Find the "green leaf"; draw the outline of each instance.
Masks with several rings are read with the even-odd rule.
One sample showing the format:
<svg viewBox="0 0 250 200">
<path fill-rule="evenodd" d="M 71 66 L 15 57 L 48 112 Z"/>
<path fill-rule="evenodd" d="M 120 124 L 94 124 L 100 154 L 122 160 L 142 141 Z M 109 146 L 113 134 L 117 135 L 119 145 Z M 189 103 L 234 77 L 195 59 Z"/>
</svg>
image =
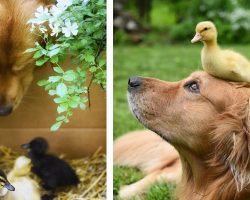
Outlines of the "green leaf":
<svg viewBox="0 0 250 200">
<path fill-rule="evenodd" d="M 57 108 L 57 112 L 60 113 L 67 111 L 69 106 L 68 105 L 67 103 L 62 103 L 64 104 L 60 104 Z"/>
<path fill-rule="evenodd" d="M 54 67 L 53 70 L 58 73 L 64 73 L 63 69 L 62 68 L 58 66 L 59 67 Z"/>
<path fill-rule="evenodd" d="M 25 50 L 24 53 L 29 53 L 33 52 L 37 50 L 36 48 L 29 48 Z"/>
<path fill-rule="evenodd" d="M 57 122 L 53 125 L 52 126 L 50 129 L 52 132 L 53 130 L 53 132 L 58 130 L 62 124 L 62 121 L 58 121 L 60 122 Z"/>
<path fill-rule="evenodd" d="M 66 95 L 67 95 L 68 91 L 67 86 L 63 83 L 62 83 L 58 84 L 58 86 L 56 88 L 56 92 L 58 96 L 62 97 Z"/>
<path fill-rule="evenodd" d="M 72 108 L 77 108 L 79 103 L 79 101 L 75 101 L 73 100 L 69 102 L 69 106 Z"/>
<path fill-rule="evenodd" d="M 99 66 L 101 67 L 105 65 L 106 64 L 106 60 L 102 59 L 99 61 Z"/>
<path fill-rule="evenodd" d="M 33 57 L 35 59 L 37 59 L 43 56 L 44 55 L 41 50 L 40 50 L 36 51 L 36 52 Z"/>
<path fill-rule="evenodd" d="M 54 44 L 56 45 L 49 46 L 48 49 L 51 50 L 55 49 L 61 46 L 58 44 Z"/>
<path fill-rule="evenodd" d="M 63 97 L 58 97 L 54 99 L 54 102 L 58 104 L 63 103 L 67 101 L 67 98 Z"/>
<path fill-rule="evenodd" d="M 85 61 L 89 63 L 94 63 L 95 61 L 95 57 L 94 56 L 90 54 L 86 54 L 85 56 L 84 54 Z"/>
<path fill-rule="evenodd" d="M 93 66 L 94 67 L 90 67 L 89 71 L 93 73 L 94 72 L 98 69 L 97 68 Z"/>
<path fill-rule="evenodd" d="M 64 73 L 66 74 L 63 75 L 63 79 L 66 81 L 72 81 L 76 79 L 77 79 L 77 74 L 74 72 L 76 71 L 70 70 Z"/>
<path fill-rule="evenodd" d="M 44 86 L 48 84 L 48 80 L 41 80 L 37 82 L 37 85 L 40 86 Z"/>
<path fill-rule="evenodd" d="M 49 90 L 49 93 L 48 94 L 52 96 L 54 96 L 56 94 L 56 90 Z"/>
<path fill-rule="evenodd" d="M 45 64 L 49 59 L 48 57 L 43 57 L 45 58 L 42 58 L 36 61 L 36 65 L 39 66 L 41 66 Z"/>
<path fill-rule="evenodd" d="M 59 56 L 54 56 L 50 58 L 50 60 L 53 64 L 58 63 L 59 58 L 57 57 Z"/>
<path fill-rule="evenodd" d="M 56 121 L 62 121 L 67 117 L 63 115 L 58 117 L 57 116 Z"/>
<path fill-rule="evenodd" d="M 50 58 L 56 55 L 60 52 L 60 48 L 55 48 L 57 49 L 54 49 L 48 52 L 48 55 Z"/>
<path fill-rule="evenodd" d="M 48 80 L 48 82 L 54 83 L 60 81 L 61 80 L 61 76 L 50 76 Z"/>
</svg>

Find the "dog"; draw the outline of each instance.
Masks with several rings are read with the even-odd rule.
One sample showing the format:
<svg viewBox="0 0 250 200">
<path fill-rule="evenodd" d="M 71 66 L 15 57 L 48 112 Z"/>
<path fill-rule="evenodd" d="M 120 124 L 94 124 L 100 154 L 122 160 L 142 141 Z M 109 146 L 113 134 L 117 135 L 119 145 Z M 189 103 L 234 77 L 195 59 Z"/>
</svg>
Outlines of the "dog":
<svg viewBox="0 0 250 200">
<path fill-rule="evenodd" d="M 0 3 L 0 116 L 4 116 L 8 115 L 17 108 L 32 81 L 33 77 L 34 66 L 34 62 L 32 58 L 33 55 L 28 53 L 24 53 L 25 50 L 29 48 L 34 47 L 36 41 L 38 41 L 38 35 L 30 33 L 30 27 L 27 23 L 30 18 L 33 18 L 36 10 L 39 6 L 49 4 L 48 0 L 1 0 Z"/>
<path fill-rule="evenodd" d="M 182 170 L 182 176 L 180 181 L 177 185 L 177 195 L 179 200 L 239 200 L 250 199 L 250 119 L 249 115 L 250 109 L 250 91 L 249 84 L 243 83 L 225 81 L 213 77 L 205 72 L 195 72 L 185 79 L 178 82 L 167 82 L 151 78 L 135 77 L 131 77 L 128 82 L 128 99 L 131 110 L 137 119 L 146 127 L 158 135 L 173 146 L 178 151 L 181 162 Z M 142 139 L 139 137 L 134 140 Z"/>
<path fill-rule="evenodd" d="M 157 181 L 166 181 L 175 183 L 179 181 L 181 177 L 181 164 L 178 152 L 174 148 L 173 146 L 166 142 L 160 137 L 151 131 L 147 130 L 141 131 L 135 131 L 124 135 L 116 140 L 114 144 L 114 164 L 121 166 L 135 167 L 141 170 L 146 176 L 142 179 L 137 182 L 130 185 L 124 186 L 120 189 L 119 193 L 119 197 L 123 199 L 129 199 L 134 196 L 142 194 L 147 191 L 148 188 Z"/>
</svg>

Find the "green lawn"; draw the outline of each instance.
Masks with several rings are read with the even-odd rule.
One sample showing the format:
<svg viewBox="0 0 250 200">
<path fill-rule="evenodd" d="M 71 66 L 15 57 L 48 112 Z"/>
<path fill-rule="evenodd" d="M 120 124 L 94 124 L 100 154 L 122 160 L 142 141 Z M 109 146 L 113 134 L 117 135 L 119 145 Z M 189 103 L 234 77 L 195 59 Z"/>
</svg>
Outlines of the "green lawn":
<svg viewBox="0 0 250 200">
<path fill-rule="evenodd" d="M 167 45 L 145 46 L 115 46 L 114 49 L 114 139 L 129 131 L 141 129 L 144 128 L 140 124 L 132 115 L 129 110 L 127 102 L 127 81 L 129 77 L 134 75 L 155 77 L 161 79 L 171 81 L 177 81 L 187 76 L 194 71 L 201 70 L 200 57 L 201 44 L 187 44 L 182 46 L 178 45 L 173 46 Z M 135 169 L 124 168 L 118 167 L 114 167 L 114 194 L 116 195 L 121 185 L 132 183 L 139 179 L 143 176 L 142 173 Z M 170 199 L 169 190 L 170 192 L 172 187 L 164 183 L 158 183 L 151 188 L 148 193 L 143 196 L 145 200 L 149 199 L 166 200 Z M 249 58 L 250 58 L 250 45 L 246 46 L 234 46 L 230 45 L 230 48 L 236 50 Z"/>
</svg>

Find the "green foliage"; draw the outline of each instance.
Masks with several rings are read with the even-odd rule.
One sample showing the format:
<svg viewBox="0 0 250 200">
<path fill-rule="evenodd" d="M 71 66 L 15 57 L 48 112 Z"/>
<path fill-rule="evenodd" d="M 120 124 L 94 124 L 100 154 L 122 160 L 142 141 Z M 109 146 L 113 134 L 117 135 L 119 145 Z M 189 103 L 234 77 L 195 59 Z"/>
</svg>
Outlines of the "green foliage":
<svg viewBox="0 0 250 200">
<path fill-rule="evenodd" d="M 182 0 L 168 0 L 164 1 L 160 0 L 154 0 L 151 12 L 151 31 L 158 35 L 157 31 L 161 30 L 170 43 L 177 42 L 190 41 L 195 33 L 196 24 L 201 21 L 209 20 L 214 22 L 219 32 L 219 43 L 250 43 L 250 33 L 249 35 L 250 27 L 250 4 L 248 0 L 194 0 L 190 1 Z M 128 9 L 137 16 L 134 2 L 130 1 Z M 154 43 L 161 43 L 163 38 L 159 34 L 159 38 Z M 143 37 L 144 41 L 148 44 L 148 37 Z M 118 44 L 120 42 L 119 37 L 117 41 Z"/>
<path fill-rule="evenodd" d="M 115 166 L 113 171 L 114 173 L 113 186 L 113 191 L 114 195 L 118 195 L 119 189 L 120 191 L 120 186 L 125 185 L 127 185 L 137 181 L 143 178 L 143 174 L 138 170 L 133 168 L 123 167 L 121 167 Z"/>
<path fill-rule="evenodd" d="M 103 0 L 95 0 L 88 1 L 76 0 L 62 1 L 58 0 L 56 5 L 49 9 L 41 7 L 37 9 L 36 17 L 28 22 L 32 25 L 31 31 L 38 32 L 42 39 L 41 43 L 36 42 L 35 47 L 26 50 L 27 53 L 34 52 L 34 58 L 38 67 L 42 67 L 45 63 L 49 63 L 53 66 L 54 74 L 49 76 L 47 80 L 42 80 L 38 82 L 39 86 L 44 87 L 48 94 L 54 97 L 54 101 L 57 105 L 57 111 L 59 116 L 56 118 L 56 122 L 51 128 L 52 132 L 58 130 L 63 123 L 68 123 L 74 109 L 78 108 L 85 109 L 88 98 L 89 88 L 93 82 L 106 89 L 106 59 L 104 54 L 106 47 L 106 2 Z M 62 65 L 68 57 L 72 64 L 63 70 Z M 88 72 L 92 73 L 90 83 L 88 83 L 87 76 Z M 50 29 L 44 25 L 45 23 L 49 24 Z"/>
<path fill-rule="evenodd" d="M 146 194 L 144 199 L 147 200 L 172 200 L 174 199 L 174 195 L 173 195 L 175 187 L 175 185 L 173 184 L 168 184 L 165 182 L 158 182 L 150 188 L 148 192 Z"/>
<path fill-rule="evenodd" d="M 134 168 L 122 167 L 114 166 L 113 173 L 114 171 L 113 189 L 114 199 L 118 200 L 119 199 L 117 195 L 121 187 L 122 186 L 132 184 L 138 181 L 144 177 L 143 173 L 138 170 Z M 173 197 L 175 186 L 174 184 L 170 184 L 165 182 L 158 182 L 151 187 L 150 187 L 148 191 L 144 194 L 139 195 L 132 198 L 130 199 L 133 200 L 139 200 L 137 199 L 143 200 L 141 199 L 148 200 L 173 200 Z"/>
</svg>

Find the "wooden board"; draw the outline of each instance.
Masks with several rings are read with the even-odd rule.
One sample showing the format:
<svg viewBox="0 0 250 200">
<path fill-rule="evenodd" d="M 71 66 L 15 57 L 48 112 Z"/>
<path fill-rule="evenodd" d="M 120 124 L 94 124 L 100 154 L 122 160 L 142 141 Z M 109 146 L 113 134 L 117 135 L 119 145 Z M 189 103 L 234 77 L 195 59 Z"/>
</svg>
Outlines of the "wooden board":
<svg viewBox="0 0 250 200">
<path fill-rule="evenodd" d="M 102 147 L 105 152 L 106 147 L 106 93 L 102 88 L 93 85 L 90 90 L 91 107 L 83 111 L 79 110 L 75 110 L 69 124 L 63 126 L 59 132 L 53 133 L 49 131 L 50 126 L 54 123 L 57 115 L 56 106 L 52 99 L 43 88 L 37 86 L 36 81 L 44 78 L 53 73 L 52 69 L 49 66 L 35 71 L 35 79 L 32 84 L 19 107 L 10 116 L 4 117 L 0 117 L 0 145 L 4 145 L 15 149 L 16 150 L 20 150 L 20 144 L 28 141 L 37 136 L 42 136 L 48 138 L 51 146 L 51 151 L 59 154 L 63 153 L 68 155 L 71 157 L 81 157 L 93 153 L 98 147 Z"/>
</svg>

